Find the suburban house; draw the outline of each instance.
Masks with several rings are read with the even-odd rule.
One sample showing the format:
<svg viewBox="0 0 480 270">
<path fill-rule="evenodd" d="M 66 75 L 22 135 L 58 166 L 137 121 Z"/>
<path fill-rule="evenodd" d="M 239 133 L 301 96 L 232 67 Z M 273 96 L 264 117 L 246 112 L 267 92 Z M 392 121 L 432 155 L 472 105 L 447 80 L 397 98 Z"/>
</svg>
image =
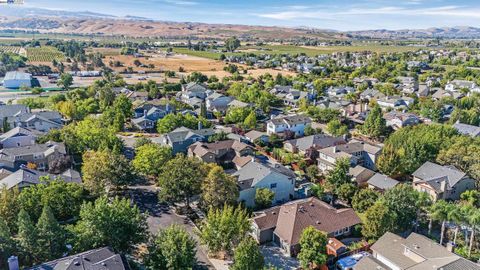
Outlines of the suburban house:
<svg viewBox="0 0 480 270">
<path fill-rule="evenodd" d="M 32 112 L 20 112 L 13 115 L 7 117 L 7 121 L 11 128 L 16 127 L 22 127 L 42 132 L 47 132 L 53 129 L 59 129 L 63 127 L 63 121 L 62 117 L 59 112 L 53 111 L 46 111 Z"/>
<path fill-rule="evenodd" d="M 394 109 L 408 107 L 409 103 L 405 101 L 405 98 L 397 96 L 391 96 L 393 97 L 385 96 L 387 97 L 377 99 L 377 104 L 384 109 L 390 109 L 388 108 Z"/>
<path fill-rule="evenodd" d="M 13 171 L 19 169 L 23 165 L 30 163 L 35 165 L 37 169 L 42 170 L 47 170 L 49 162 L 53 161 L 57 159 L 62 159 L 67 156 L 64 143 L 48 142 L 44 144 L 37 144 L 29 146 L 18 147 L 14 148 L 5 148 L 0 150 L 0 168 L 5 168 Z"/>
<path fill-rule="evenodd" d="M 261 163 L 254 161 L 256 162 L 250 162 L 232 175 L 237 178 L 237 182 L 239 187 L 239 202 L 243 202 L 248 207 L 255 207 L 255 195 L 257 189 L 264 188 L 271 190 L 275 193 L 273 204 L 280 204 L 292 200 L 294 196 L 295 181 L 296 175 L 290 170 L 280 164 L 267 164 Z"/>
<path fill-rule="evenodd" d="M 1 135 L 0 136 L 0 142 L 1 148 L 9 148 L 29 146 L 36 144 L 36 140 L 40 134 L 39 132 L 25 128 L 20 127 L 16 127 Z"/>
<path fill-rule="evenodd" d="M 248 156 L 253 154 L 253 149 L 248 145 L 239 141 L 235 140 L 225 140 L 211 143 L 197 142 L 188 147 L 188 157 L 196 157 L 203 161 L 207 163 L 215 163 L 227 167 L 231 166 L 235 157 L 243 157 Z"/>
<path fill-rule="evenodd" d="M 60 269 L 71 270 L 75 269 L 82 270 L 129 270 L 131 269 L 125 257 L 116 253 L 108 247 L 96 249 L 87 251 L 77 254 L 41 264 L 27 269 L 25 270 L 41 270 Z M 18 259 L 15 257 L 11 257 L 14 261 L 16 258 L 16 264 L 18 267 Z"/>
<path fill-rule="evenodd" d="M 290 116 L 287 116 L 270 119 L 267 123 L 267 135 L 275 134 L 280 135 L 278 134 L 283 134 L 286 130 L 293 132 L 298 136 L 303 136 L 305 127 L 311 123 L 311 119 L 307 116 L 303 115 L 294 115 Z"/>
<path fill-rule="evenodd" d="M 184 127 L 180 127 L 168 133 L 163 135 L 157 140 L 151 140 L 162 145 L 169 146 L 172 148 L 172 152 L 174 155 L 178 153 L 186 153 L 189 146 L 196 142 L 200 141 L 204 141 L 208 140 L 208 137 L 212 136 L 216 132 L 212 129 L 200 129 L 194 130 Z"/>
<path fill-rule="evenodd" d="M 32 76 L 31 74 L 17 71 L 11 71 L 6 73 L 4 78 L 3 81 L 3 86 L 6 88 L 14 89 L 18 89 L 24 87 L 28 88 L 32 87 Z"/>
<path fill-rule="evenodd" d="M 377 173 L 367 181 L 368 187 L 369 188 L 378 191 L 383 192 L 393 188 L 400 183 L 396 180 L 391 178 L 386 175 L 379 173 Z"/>
<path fill-rule="evenodd" d="M 463 192 L 468 190 L 475 189 L 475 180 L 470 177 L 465 173 L 452 166 L 444 166 L 427 161 L 412 174 L 413 178 L 413 187 L 418 191 L 425 192 L 429 194 L 435 202 L 437 199 L 451 200 L 458 200 Z"/>
<path fill-rule="evenodd" d="M 185 85 L 182 85 L 182 91 L 177 94 L 177 96 L 182 102 L 186 103 L 195 108 L 200 107 L 201 105 L 209 95 L 213 93 L 213 91 L 207 88 L 205 85 L 192 82 Z"/>
<path fill-rule="evenodd" d="M 463 89 L 465 89 L 472 92 L 480 92 L 480 87 L 476 85 L 476 83 L 471 81 L 463 80 L 453 80 L 445 85 L 445 90 L 448 91 L 460 91 Z"/>
<path fill-rule="evenodd" d="M 27 106 L 20 104 L 13 104 L 11 105 L 0 105 L 0 119 L 2 119 L 19 115 L 30 112 L 30 110 Z"/>
<path fill-rule="evenodd" d="M 316 134 L 314 135 L 308 136 L 290 140 L 284 142 L 284 149 L 290 152 L 295 153 L 299 153 L 304 155 L 310 149 L 320 150 L 321 149 L 346 143 L 346 140 L 342 137 L 334 137 L 324 134 Z"/>
<path fill-rule="evenodd" d="M 171 107 L 170 104 L 162 105 L 144 104 L 134 110 L 134 119 L 132 119 L 132 123 L 140 130 L 147 130 L 154 129 L 157 122 L 168 114 L 174 111 Z"/>
<path fill-rule="evenodd" d="M 264 142 L 264 143 L 268 143 L 269 139 L 269 137 L 265 132 L 261 132 L 256 130 L 251 130 L 245 134 L 245 136 L 249 142 L 253 143 L 258 139 Z"/>
<path fill-rule="evenodd" d="M 378 90 L 372 88 L 368 88 L 360 94 L 360 98 L 363 100 L 369 100 L 374 99 L 376 100 L 385 98 L 385 95 Z"/>
<path fill-rule="evenodd" d="M 386 121 L 386 125 L 393 128 L 394 129 L 398 129 L 406 126 L 410 126 L 418 124 L 421 122 L 420 118 L 416 115 L 412 113 L 408 113 L 396 111 L 390 111 L 383 116 Z"/>
<path fill-rule="evenodd" d="M 213 112 L 218 112 L 223 114 L 227 111 L 229 103 L 230 103 L 234 100 L 232 97 L 226 96 L 222 94 L 214 92 L 207 96 L 205 100 L 207 110 Z"/>
<path fill-rule="evenodd" d="M 461 257 L 450 251 L 445 247 L 422 235 L 412 232 L 408 237 L 404 238 L 393 233 L 387 232 L 371 246 L 372 256 L 364 256 L 352 269 L 357 270 L 424 270 L 428 269 L 435 270 L 479 270 L 480 266 L 466 259 Z"/>
<path fill-rule="evenodd" d="M 293 201 L 285 204 L 254 213 L 252 220 L 252 234 L 257 241 L 261 244 L 272 242 L 279 246 L 285 254 L 292 256 L 296 256 L 300 250 L 299 241 L 303 230 L 309 226 L 312 226 L 318 230 L 325 232 L 328 236 L 337 238 L 350 235 L 354 226 L 361 223 L 360 219 L 352 208 L 337 209 L 330 205 L 312 196 L 311 198 Z"/>
<path fill-rule="evenodd" d="M 375 173 L 375 172 L 360 165 L 356 165 L 355 167 L 351 167 L 349 170 L 349 174 L 352 178 L 352 181 L 356 182 L 359 187 L 362 187 L 367 185 L 367 181 L 376 174 Z"/>
<path fill-rule="evenodd" d="M 380 145 L 373 145 L 365 142 L 353 140 L 346 144 L 342 144 L 325 148 L 320 150 L 319 151 L 318 165 L 320 170 L 323 172 L 333 169 L 337 160 L 341 158 L 345 158 L 349 159 L 352 167 L 359 165 L 371 170 L 376 170 L 376 163 L 381 152 L 382 148 Z"/>
<path fill-rule="evenodd" d="M 295 89 L 291 86 L 286 86 L 276 85 L 271 91 L 270 89 L 270 93 L 275 95 L 278 99 L 283 100 L 285 105 L 295 107 L 297 107 L 298 102 L 302 99 L 309 99 L 309 95 L 308 92 L 297 90 Z"/>
<path fill-rule="evenodd" d="M 406 94 L 412 94 L 418 91 L 418 86 L 419 88 L 418 82 L 415 78 L 411 77 L 403 77 L 399 76 L 401 77 L 397 77 L 397 79 L 399 82 L 399 87 L 402 92 Z"/>
<path fill-rule="evenodd" d="M 44 172 L 32 169 L 30 169 L 25 166 L 21 166 L 17 171 L 12 173 L 4 178 L 0 180 L 0 189 L 4 186 L 8 189 L 17 188 L 22 189 L 29 186 L 39 184 L 41 183 L 41 177 L 50 177 L 51 180 L 58 179 L 71 183 L 76 183 L 81 184 L 82 180 L 79 172 L 70 169 L 61 174 L 57 175 L 51 174 Z"/>
<path fill-rule="evenodd" d="M 460 134 L 467 135 L 472 137 L 476 137 L 480 136 L 480 127 L 467 124 L 463 124 L 458 122 L 453 125 L 453 126 Z"/>
</svg>

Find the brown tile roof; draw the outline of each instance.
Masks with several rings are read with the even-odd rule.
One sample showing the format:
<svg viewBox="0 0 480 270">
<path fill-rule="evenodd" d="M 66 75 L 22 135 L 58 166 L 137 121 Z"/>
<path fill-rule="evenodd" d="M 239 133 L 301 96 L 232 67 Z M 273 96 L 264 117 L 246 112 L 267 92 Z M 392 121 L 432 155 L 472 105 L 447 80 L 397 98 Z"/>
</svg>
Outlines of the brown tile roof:
<svg viewBox="0 0 480 270">
<path fill-rule="evenodd" d="M 288 242 L 289 244 L 294 245 L 298 243 L 302 232 L 307 226 L 312 226 L 319 230 L 329 234 L 341 229 L 361 223 L 360 219 L 352 208 L 337 209 L 326 203 L 316 198 L 312 197 L 307 199 L 299 200 L 288 203 L 278 207 L 265 210 L 263 214 L 267 216 L 262 218 L 270 222 L 260 221 L 254 220 L 260 229 L 266 229 L 271 228 L 271 224 L 272 220 L 276 220 L 276 224 L 275 233 L 283 240 Z M 277 215 L 279 217 L 267 217 Z"/>
</svg>

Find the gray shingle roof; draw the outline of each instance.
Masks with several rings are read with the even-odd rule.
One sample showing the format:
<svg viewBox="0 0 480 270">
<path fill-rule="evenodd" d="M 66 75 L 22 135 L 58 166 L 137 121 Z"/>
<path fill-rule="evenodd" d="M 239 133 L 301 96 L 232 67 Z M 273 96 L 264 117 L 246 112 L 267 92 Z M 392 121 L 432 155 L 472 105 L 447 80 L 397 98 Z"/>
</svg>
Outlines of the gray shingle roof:
<svg viewBox="0 0 480 270">
<path fill-rule="evenodd" d="M 40 178 L 44 176 L 48 176 L 52 179 L 60 178 L 67 182 L 77 183 L 81 184 L 82 183 L 80 175 L 77 171 L 72 170 L 68 170 L 60 175 L 55 175 L 31 169 L 25 168 L 20 168 L 20 169 L 7 176 L 0 181 L 0 187 L 4 186 L 9 189 L 16 187 L 22 188 L 28 186 L 38 184 L 40 183 Z"/>
<path fill-rule="evenodd" d="M 255 162 L 251 162 L 233 174 L 233 176 L 237 177 L 238 184 L 241 190 L 247 189 L 253 187 L 262 180 L 269 175 L 274 174 L 278 176 L 278 179 L 290 179 L 295 177 L 295 174 L 290 170 L 279 164 L 273 165 L 272 166 L 261 163 Z"/>
<path fill-rule="evenodd" d="M 400 182 L 387 176 L 379 173 L 376 173 L 373 177 L 369 179 L 367 183 L 379 189 L 383 190 L 387 190 L 392 188 L 396 186 L 396 185 Z"/>
<path fill-rule="evenodd" d="M 452 126 L 461 134 L 466 135 L 474 137 L 480 136 L 480 127 L 466 124 L 458 123 L 456 123 Z"/>
<path fill-rule="evenodd" d="M 450 187 L 456 186 L 456 183 L 466 176 L 466 173 L 459 170 L 452 166 L 444 166 L 433 163 L 427 161 L 411 175 L 415 176 L 414 182 L 418 182 L 423 181 L 428 182 L 435 186 L 435 183 L 440 182 L 443 180 L 447 180 Z"/>
<path fill-rule="evenodd" d="M 305 151 L 310 148 L 313 147 L 317 149 L 322 149 L 328 147 L 345 143 L 345 140 L 341 137 L 333 137 L 328 135 L 322 134 L 316 134 L 314 135 L 308 136 L 297 139 L 290 140 L 285 143 L 287 143 L 291 144 L 296 147 L 301 151 Z"/>
</svg>

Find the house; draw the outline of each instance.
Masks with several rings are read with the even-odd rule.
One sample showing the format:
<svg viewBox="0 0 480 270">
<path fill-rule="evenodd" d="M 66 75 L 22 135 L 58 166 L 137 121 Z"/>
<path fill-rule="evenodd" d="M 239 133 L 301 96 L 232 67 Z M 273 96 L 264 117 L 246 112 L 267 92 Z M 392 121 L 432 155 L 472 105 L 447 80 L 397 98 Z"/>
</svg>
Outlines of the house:
<svg viewBox="0 0 480 270">
<path fill-rule="evenodd" d="M 367 185 L 367 181 L 376 174 L 375 173 L 375 172 L 360 165 L 356 165 L 355 167 L 351 167 L 348 174 L 352 177 L 352 181 L 356 182 L 359 187 L 361 187 Z"/>
<path fill-rule="evenodd" d="M 465 96 L 465 94 L 461 92 L 453 91 L 448 91 L 441 89 L 437 89 L 433 95 L 432 94 L 432 99 L 439 100 L 446 97 L 449 97 L 457 100 L 460 99 Z"/>
<path fill-rule="evenodd" d="M 251 130 L 245 134 L 245 136 L 249 142 L 254 143 L 258 139 L 262 141 L 264 142 L 262 143 L 268 143 L 269 139 L 269 137 L 265 132 L 261 132 L 256 130 Z"/>
<path fill-rule="evenodd" d="M 381 152 L 382 148 L 380 145 L 375 145 L 360 141 L 352 140 L 350 143 L 329 147 L 319 150 L 319 154 L 318 163 L 319 169 L 323 172 L 333 169 L 337 160 L 341 158 L 345 158 L 349 159 L 352 167 L 360 165 L 371 170 L 376 170 L 376 163 Z"/>
<path fill-rule="evenodd" d="M 386 175 L 378 173 L 377 173 L 367 181 L 368 187 L 369 188 L 378 191 L 383 192 L 393 188 L 400 183 L 396 180 L 391 178 Z"/>
<path fill-rule="evenodd" d="M 463 192 L 468 190 L 475 189 L 475 180 L 470 177 L 465 173 L 452 166 L 444 166 L 427 161 L 412 174 L 413 178 L 413 187 L 418 191 L 425 192 L 429 194 L 435 202 L 437 199 L 449 200 L 458 200 Z"/>
<path fill-rule="evenodd" d="M 295 153 L 299 153 L 305 155 L 308 149 L 313 149 L 318 150 L 329 147 L 347 143 L 343 137 L 334 137 L 324 134 L 316 134 L 314 135 L 308 136 L 296 139 L 289 140 L 284 143 L 284 149 L 290 152 Z"/>
<path fill-rule="evenodd" d="M 348 247 L 336 238 L 328 238 L 328 241 L 326 247 L 326 251 L 327 255 L 330 255 L 334 257 L 337 257 L 342 254 L 348 251 Z"/>
<path fill-rule="evenodd" d="M 405 102 L 404 98 L 396 96 L 391 96 L 393 97 L 386 96 L 386 97 L 378 99 L 377 100 L 377 104 L 381 107 L 385 109 L 392 108 L 396 109 L 397 108 L 402 108 L 407 106 L 409 105 Z"/>
<path fill-rule="evenodd" d="M 345 95 L 349 93 L 353 93 L 355 92 L 355 88 L 351 87 L 332 87 L 334 86 L 327 88 L 327 92 L 328 96 L 341 96 Z"/>
<path fill-rule="evenodd" d="M 445 85 L 445 90 L 454 92 L 463 90 L 464 89 L 474 92 L 480 92 L 480 88 L 477 86 L 475 82 L 464 80 L 453 80 Z"/>
<path fill-rule="evenodd" d="M 65 257 L 26 269 L 27 270 L 59 270 L 61 269 L 70 270 L 130 270 L 131 269 L 125 257 L 116 253 L 108 247 L 96 249 L 87 251 L 77 254 L 71 256 Z"/>
<path fill-rule="evenodd" d="M 368 88 L 360 94 L 360 98 L 363 100 L 369 100 L 373 99 L 377 100 L 385 98 L 386 96 L 378 90 L 372 88 Z"/>
<path fill-rule="evenodd" d="M 20 127 L 16 127 L 1 135 L 0 136 L 0 142 L 1 148 L 9 148 L 29 146 L 36 144 L 36 140 L 41 133 L 25 128 Z"/>
<path fill-rule="evenodd" d="M 28 73 L 21 72 L 15 71 L 9 71 L 11 72 L 7 72 L 3 80 L 3 86 L 6 88 L 14 89 L 18 89 L 23 87 L 27 87 L 28 88 L 32 87 L 32 75 Z"/>
<path fill-rule="evenodd" d="M 277 85 L 271 89 L 270 92 L 271 94 L 275 95 L 278 99 L 283 100 L 285 105 L 288 106 L 297 107 L 298 102 L 302 99 L 309 99 L 309 96 L 308 92 L 297 90 L 295 89 L 291 86 L 285 86 Z"/>
<path fill-rule="evenodd" d="M 191 82 L 185 85 L 182 85 L 182 91 L 177 94 L 181 101 L 190 105 L 194 107 L 200 106 L 202 102 L 206 99 L 208 95 L 209 95 L 214 92 L 208 88 L 205 85 L 197 83 Z"/>
<path fill-rule="evenodd" d="M 210 143 L 197 142 L 188 147 L 188 157 L 196 157 L 203 161 L 207 163 L 216 163 L 220 165 L 227 166 L 232 165 L 233 161 L 235 157 L 243 157 L 248 156 L 253 154 L 253 149 L 248 145 L 236 140 L 226 140 Z"/>
<path fill-rule="evenodd" d="M 293 199 L 294 193 L 296 175 L 290 170 L 279 164 L 267 164 L 262 163 L 256 162 L 250 162 L 232 175 L 237 178 L 237 182 L 239 187 L 239 202 L 243 202 L 248 207 L 255 207 L 255 199 L 256 190 L 262 188 L 266 188 L 274 192 L 275 194 L 273 201 L 274 204 L 284 203 Z"/>
<path fill-rule="evenodd" d="M 61 174 L 57 175 L 51 174 L 44 172 L 32 169 L 30 169 L 25 166 L 21 166 L 17 171 L 12 173 L 4 178 L 0 180 L 0 188 L 4 186 L 8 189 L 17 188 L 22 189 L 29 186 L 39 184 L 41 183 L 41 177 L 49 177 L 53 180 L 56 179 L 60 179 L 66 182 L 70 183 L 74 183 L 81 184 L 82 180 L 79 172 L 70 169 Z"/>
<path fill-rule="evenodd" d="M 155 128 L 156 122 L 174 111 L 170 105 L 171 104 L 162 105 L 144 104 L 134 110 L 134 119 L 132 119 L 132 123 L 140 130 L 150 130 Z"/>
<path fill-rule="evenodd" d="M 62 159 L 66 157 L 65 145 L 63 143 L 49 142 L 44 144 L 37 144 L 29 146 L 18 147 L 14 148 L 5 148 L 0 150 L 0 168 L 5 168 L 11 170 L 15 170 L 19 169 L 21 165 L 25 165 L 29 163 L 34 164 L 38 170 L 47 170 L 49 162 L 51 162 L 57 159 Z"/>
<path fill-rule="evenodd" d="M 458 132 L 458 133 L 469 136 L 473 137 L 477 137 L 480 136 L 480 127 L 466 124 L 463 124 L 459 122 L 458 122 L 453 125 L 453 126 Z"/>
<path fill-rule="evenodd" d="M 7 121 L 10 127 L 21 127 L 30 129 L 35 130 L 41 132 L 47 132 L 53 129 L 59 129 L 63 127 L 63 121 L 62 117 L 59 112 L 53 111 L 41 111 L 37 112 L 20 112 L 16 114 L 7 117 Z"/>
<path fill-rule="evenodd" d="M 417 92 L 419 87 L 418 82 L 415 78 L 411 77 L 403 77 L 399 76 L 401 77 L 397 77 L 397 79 L 399 82 L 399 87 L 403 93 L 407 94 L 411 94 Z"/>
<path fill-rule="evenodd" d="M 267 134 L 269 135 L 274 134 L 278 134 L 276 135 L 282 134 L 286 131 L 290 131 L 295 133 L 295 135 L 299 136 L 303 136 L 305 127 L 311 123 L 311 119 L 307 116 L 303 115 L 293 115 L 291 116 L 285 116 L 271 119 L 267 123 Z"/>
<path fill-rule="evenodd" d="M 189 146 L 196 142 L 201 141 L 207 141 L 209 137 L 216 133 L 213 129 L 200 129 L 194 130 L 184 127 L 180 127 L 172 131 L 159 137 L 159 140 L 153 140 L 153 141 L 166 146 L 171 146 L 173 155 L 180 153 L 186 153 Z"/>
<path fill-rule="evenodd" d="M 208 96 L 205 98 L 206 106 L 207 110 L 211 112 L 218 112 L 223 114 L 226 113 L 226 112 L 229 107 L 228 105 L 234 100 L 233 98 L 219 93 L 213 93 Z"/>
<path fill-rule="evenodd" d="M 19 115 L 23 114 L 30 113 L 30 109 L 26 106 L 21 104 L 13 104 L 11 105 L 0 105 L 0 119 L 3 120 L 3 119 Z"/>
<path fill-rule="evenodd" d="M 272 242 L 279 246 L 285 254 L 292 256 L 296 256 L 300 250 L 299 240 L 304 229 L 310 226 L 312 226 L 318 230 L 325 232 L 328 236 L 337 238 L 350 235 L 354 226 L 361 223 L 360 219 L 352 208 L 337 209 L 330 205 L 314 197 L 293 201 L 285 204 L 254 213 L 252 220 L 252 236 L 261 244 Z"/>
<path fill-rule="evenodd" d="M 418 124 L 421 122 L 420 118 L 416 115 L 412 113 L 401 112 L 397 111 L 391 111 L 387 113 L 382 117 L 386 120 L 386 125 L 393 128 L 394 129 L 398 129 L 406 126 L 410 126 Z"/>
<path fill-rule="evenodd" d="M 422 235 L 412 232 L 408 237 L 404 238 L 393 233 L 387 232 L 371 246 L 372 256 L 363 257 L 353 268 L 355 270 L 371 270 L 375 269 L 390 270 L 423 270 L 427 269 L 436 270 L 479 270 L 480 266 L 472 262 L 457 255 L 441 245 Z"/>
</svg>

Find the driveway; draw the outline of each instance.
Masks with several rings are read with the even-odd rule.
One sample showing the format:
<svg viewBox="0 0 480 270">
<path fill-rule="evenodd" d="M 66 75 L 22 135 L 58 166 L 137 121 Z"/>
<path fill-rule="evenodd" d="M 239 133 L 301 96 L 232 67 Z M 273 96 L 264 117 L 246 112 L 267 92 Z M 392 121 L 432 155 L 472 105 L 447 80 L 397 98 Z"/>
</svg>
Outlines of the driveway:
<svg viewBox="0 0 480 270">
<path fill-rule="evenodd" d="M 198 264 L 196 269 L 215 269 L 210 262 L 203 247 L 199 243 L 198 236 L 194 233 L 195 227 L 191 221 L 174 213 L 172 209 L 167 205 L 163 204 L 159 204 L 156 189 L 154 186 L 132 186 L 130 189 L 130 196 L 138 206 L 142 212 L 147 212 L 148 214 L 147 222 L 150 233 L 155 235 L 159 229 L 165 228 L 173 224 L 177 224 L 185 228 L 188 233 L 197 241 L 197 256 Z"/>
<path fill-rule="evenodd" d="M 298 269 L 300 266 L 299 261 L 294 258 L 289 257 L 282 253 L 281 249 L 279 247 L 272 245 L 263 245 L 260 247 L 265 261 L 265 265 L 270 265 L 278 269 L 291 270 Z"/>
</svg>

